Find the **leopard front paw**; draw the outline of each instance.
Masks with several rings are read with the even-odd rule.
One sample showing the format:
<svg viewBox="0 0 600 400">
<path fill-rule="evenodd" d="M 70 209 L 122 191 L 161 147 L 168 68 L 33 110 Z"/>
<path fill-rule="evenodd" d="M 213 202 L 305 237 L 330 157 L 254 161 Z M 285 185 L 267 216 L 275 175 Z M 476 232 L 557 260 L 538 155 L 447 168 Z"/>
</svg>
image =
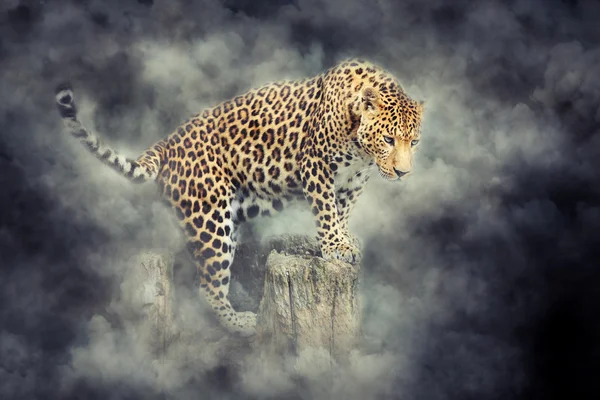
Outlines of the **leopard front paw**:
<svg viewBox="0 0 600 400">
<path fill-rule="evenodd" d="M 348 231 L 345 231 L 344 234 L 348 240 L 350 244 L 351 245 L 358 249 L 360 249 L 362 248 L 362 244 L 358 237 Z"/>
<path fill-rule="evenodd" d="M 332 260 L 336 259 L 352 264 L 356 264 L 360 263 L 361 257 L 361 253 L 358 247 L 354 246 L 347 241 L 343 241 L 336 244 L 328 245 L 322 245 L 321 251 L 322 249 L 323 258 L 327 260 Z"/>
</svg>

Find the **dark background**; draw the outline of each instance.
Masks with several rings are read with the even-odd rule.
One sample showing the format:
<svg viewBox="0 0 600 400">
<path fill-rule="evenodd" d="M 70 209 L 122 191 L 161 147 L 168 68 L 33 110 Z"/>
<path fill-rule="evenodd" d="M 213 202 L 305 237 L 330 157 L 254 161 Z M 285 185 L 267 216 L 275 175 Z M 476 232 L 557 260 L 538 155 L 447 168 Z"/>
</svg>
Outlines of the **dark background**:
<svg viewBox="0 0 600 400">
<path fill-rule="evenodd" d="M 186 1 L 182 0 L 32 1 L 3 1 L 0 13 L 0 398 L 139 398 L 157 395 L 153 385 L 124 367 L 109 378 L 102 373 L 103 358 L 90 354 L 88 370 L 73 360 L 92 347 L 87 324 L 92 315 L 109 303 L 118 282 L 118 264 L 129 247 L 150 245 L 171 233 L 152 233 L 163 217 L 149 188 L 132 187 L 104 169 L 62 135 L 52 96 L 54 84 L 69 78 L 83 98 L 82 117 L 116 147 L 137 154 L 201 108 L 270 79 L 311 75 L 350 55 L 373 59 L 398 75 L 409 92 L 428 101 L 419 168 L 402 190 L 378 181 L 357 211 L 356 231 L 365 241 L 366 331 L 383 343 L 374 365 L 363 359 L 365 382 L 353 379 L 362 398 L 445 399 L 583 399 L 600 398 L 600 289 L 599 257 L 600 199 L 600 2 L 589 0 L 472 1 L 458 0 L 361 1 L 357 0 Z M 301 386 L 278 390 L 250 391 L 237 378 L 218 371 L 201 371 L 179 398 L 256 398 L 286 396 L 320 399 L 320 395 Z"/>
</svg>

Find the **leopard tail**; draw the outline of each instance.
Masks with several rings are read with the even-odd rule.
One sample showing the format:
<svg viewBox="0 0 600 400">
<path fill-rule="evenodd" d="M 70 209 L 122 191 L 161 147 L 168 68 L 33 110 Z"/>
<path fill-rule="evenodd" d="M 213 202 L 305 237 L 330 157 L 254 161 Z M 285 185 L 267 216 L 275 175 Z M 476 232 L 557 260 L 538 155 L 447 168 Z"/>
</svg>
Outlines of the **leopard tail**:
<svg viewBox="0 0 600 400">
<path fill-rule="evenodd" d="M 106 165 L 112 168 L 131 181 L 135 183 L 139 183 L 151 180 L 155 180 L 161 168 L 166 161 L 166 146 L 167 144 L 163 139 L 148 149 L 139 157 L 135 160 L 120 155 L 113 149 L 103 144 L 98 136 L 88 130 L 79 120 L 77 116 L 77 108 L 74 99 L 72 87 L 68 84 L 60 84 L 55 91 L 56 104 L 64 125 L 66 129 L 73 137 L 78 139 L 86 148 Z"/>
</svg>

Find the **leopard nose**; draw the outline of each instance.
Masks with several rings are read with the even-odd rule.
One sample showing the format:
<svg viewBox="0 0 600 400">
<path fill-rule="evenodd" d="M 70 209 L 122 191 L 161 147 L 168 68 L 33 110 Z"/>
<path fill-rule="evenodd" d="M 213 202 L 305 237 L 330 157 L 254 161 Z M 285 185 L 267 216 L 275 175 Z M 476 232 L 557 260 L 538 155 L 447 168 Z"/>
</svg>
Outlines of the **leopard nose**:
<svg viewBox="0 0 600 400">
<path fill-rule="evenodd" d="M 394 167 L 394 171 L 399 178 L 400 178 L 407 174 L 408 172 L 409 171 L 405 172 L 401 171 L 395 168 Z"/>
</svg>

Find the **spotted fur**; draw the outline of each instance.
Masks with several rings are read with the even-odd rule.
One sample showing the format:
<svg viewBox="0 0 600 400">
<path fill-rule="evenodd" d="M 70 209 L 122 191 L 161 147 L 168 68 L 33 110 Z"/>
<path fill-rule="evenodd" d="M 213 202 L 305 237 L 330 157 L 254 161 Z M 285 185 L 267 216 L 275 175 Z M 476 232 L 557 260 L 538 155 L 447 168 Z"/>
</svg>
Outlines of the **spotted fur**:
<svg viewBox="0 0 600 400">
<path fill-rule="evenodd" d="M 254 333 L 256 321 L 255 314 L 235 312 L 228 299 L 231 266 L 236 248 L 236 227 L 247 219 L 279 212 L 293 200 L 306 199 L 314 216 L 323 257 L 354 263 L 359 262 L 360 252 L 348 230 L 349 214 L 374 169 L 386 180 L 398 180 L 413 171 L 413 154 L 419 141 L 423 103 L 412 100 L 389 73 L 366 61 L 348 60 L 314 77 L 304 80 L 275 82 L 253 90 L 205 110 L 181 125 L 171 134 L 151 147 L 135 160 L 124 157 L 100 143 L 97 137 L 84 128 L 78 119 L 72 89 L 63 84 L 56 91 L 57 106 L 68 131 L 102 161 L 134 182 L 156 180 L 163 194 L 173 209 L 187 238 L 189 249 L 197 265 L 200 290 L 227 329 L 247 335 Z"/>
</svg>

